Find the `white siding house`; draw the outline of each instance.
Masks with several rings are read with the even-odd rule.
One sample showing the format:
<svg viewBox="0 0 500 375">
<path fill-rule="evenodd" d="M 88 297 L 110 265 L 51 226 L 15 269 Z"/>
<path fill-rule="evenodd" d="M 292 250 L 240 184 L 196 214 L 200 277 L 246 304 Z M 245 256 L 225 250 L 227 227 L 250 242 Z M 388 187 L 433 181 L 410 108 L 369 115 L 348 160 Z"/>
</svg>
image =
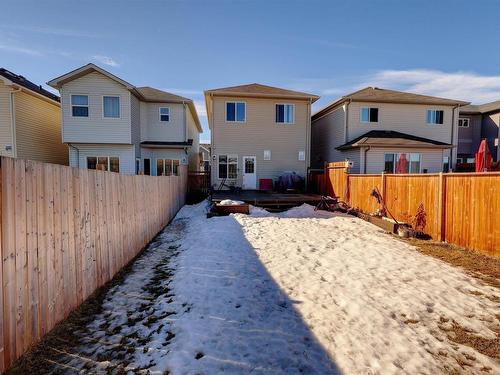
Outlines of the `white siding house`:
<svg viewBox="0 0 500 375">
<path fill-rule="evenodd" d="M 198 154 L 199 135 L 202 129 L 192 100 L 149 87 L 136 87 L 93 64 L 88 64 L 51 81 L 49 85 L 59 90 L 61 94 L 63 141 L 69 146 L 70 166 L 84 168 L 94 168 L 129 174 L 141 173 L 154 175 L 176 173 L 176 166 L 180 164 L 188 164 L 191 169 L 198 169 Z M 189 132 L 186 117 L 193 119 L 194 127 Z"/>
<path fill-rule="evenodd" d="M 321 168 L 324 162 L 333 161 L 349 160 L 353 162 L 352 173 L 379 173 L 385 171 L 389 173 L 426 173 L 446 171 L 455 166 L 458 140 L 458 108 L 469 103 L 447 99 L 369 87 L 354 93 L 344 96 L 316 113 L 312 117 L 312 134 L 311 157 L 314 167 Z"/>
</svg>

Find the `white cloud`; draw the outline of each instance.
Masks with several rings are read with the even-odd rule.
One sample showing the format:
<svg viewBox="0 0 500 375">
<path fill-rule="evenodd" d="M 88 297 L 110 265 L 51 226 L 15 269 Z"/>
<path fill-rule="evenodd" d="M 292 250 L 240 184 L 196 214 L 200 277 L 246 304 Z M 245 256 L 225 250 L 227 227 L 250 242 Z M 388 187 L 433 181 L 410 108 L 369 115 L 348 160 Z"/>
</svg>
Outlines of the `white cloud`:
<svg viewBox="0 0 500 375">
<path fill-rule="evenodd" d="M 195 100 L 194 103 L 195 107 L 199 117 L 207 117 L 207 115 L 205 103 L 204 101 L 199 101 Z"/>
<path fill-rule="evenodd" d="M 35 49 L 27 48 L 9 44 L 0 44 L 0 50 L 2 50 L 17 53 L 25 54 L 33 56 L 41 56 L 44 54 L 40 51 Z"/>
<path fill-rule="evenodd" d="M 120 65 L 120 64 L 110 57 L 102 55 L 95 55 L 91 57 L 93 58 L 92 59 L 102 64 L 107 65 L 113 67 L 119 67 Z"/>
<path fill-rule="evenodd" d="M 474 103 L 483 103 L 498 100 L 500 100 L 500 76 L 485 76 L 470 72 L 454 72 L 450 73 L 437 70 L 416 69 L 412 70 L 386 70 L 380 71 L 369 77 L 361 84 L 357 88 L 369 86 L 407 91 L 422 94 L 467 101 Z"/>
</svg>

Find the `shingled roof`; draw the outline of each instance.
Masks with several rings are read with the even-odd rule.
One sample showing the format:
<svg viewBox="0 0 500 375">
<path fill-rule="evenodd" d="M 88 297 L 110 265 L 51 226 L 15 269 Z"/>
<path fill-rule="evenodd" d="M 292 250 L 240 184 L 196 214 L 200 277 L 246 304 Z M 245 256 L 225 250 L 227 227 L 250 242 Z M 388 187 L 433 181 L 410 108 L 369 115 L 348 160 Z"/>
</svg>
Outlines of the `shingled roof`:
<svg viewBox="0 0 500 375">
<path fill-rule="evenodd" d="M 136 91 L 141 95 L 144 101 L 153 102 L 176 102 L 180 103 L 185 102 L 185 103 L 192 102 L 192 100 L 184 97 L 150 87 L 136 87 Z"/>
<path fill-rule="evenodd" d="M 461 108 L 460 109 L 460 113 L 475 114 L 480 114 L 492 112 L 500 111 L 500 100 L 480 105 L 468 105 Z"/>
<path fill-rule="evenodd" d="M 451 148 L 453 145 L 438 141 L 395 131 L 383 130 L 372 130 L 340 146 L 336 147 L 337 150 L 348 150 L 354 148 L 371 146 L 372 147 L 409 147 L 442 148 Z"/>
<path fill-rule="evenodd" d="M 42 88 L 42 86 L 34 83 L 30 81 L 23 76 L 22 75 L 18 75 L 4 68 L 0 68 L 0 76 L 2 76 L 12 83 L 25 88 L 43 96 L 54 101 L 58 102 L 60 101 L 60 97 Z"/>
<path fill-rule="evenodd" d="M 221 88 L 216 89 L 206 90 L 205 95 L 210 94 L 224 96 L 237 96 L 264 97 L 268 97 L 296 99 L 309 99 L 313 102 L 319 99 L 319 96 L 307 93 L 270 86 L 255 83 Z"/>
<path fill-rule="evenodd" d="M 466 105 L 470 103 L 468 102 L 437 97 L 417 94 L 406 92 L 384 89 L 373 87 L 368 87 L 363 89 L 344 96 L 343 96 L 319 111 L 312 116 L 313 120 L 327 113 L 331 110 L 347 101 L 367 102 L 390 103 L 415 104 L 446 105 Z"/>
</svg>

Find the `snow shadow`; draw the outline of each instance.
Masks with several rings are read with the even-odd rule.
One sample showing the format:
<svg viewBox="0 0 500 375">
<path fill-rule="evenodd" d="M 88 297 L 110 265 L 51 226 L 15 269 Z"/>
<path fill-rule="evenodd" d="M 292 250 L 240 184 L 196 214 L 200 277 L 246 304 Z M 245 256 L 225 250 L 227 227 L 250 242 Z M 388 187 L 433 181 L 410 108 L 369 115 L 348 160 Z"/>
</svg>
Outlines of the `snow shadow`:
<svg viewBox="0 0 500 375">
<path fill-rule="evenodd" d="M 242 227 L 234 216 L 207 219 L 191 212 L 188 228 L 177 259 L 178 267 L 173 283 L 177 302 L 188 308 L 178 315 L 173 327 L 176 337 L 171 343 L 170 352 L 166 359 L 167 369 L 173 373 L 185 373 L 216 374 L 220 373 L 243 374 L 341 374 L 340 370 L 314 335 L 295 306 L 300 302 L 290 298 L 272 277 L 258 258 L 257 251 L 246 238 Z"/>
</svg>

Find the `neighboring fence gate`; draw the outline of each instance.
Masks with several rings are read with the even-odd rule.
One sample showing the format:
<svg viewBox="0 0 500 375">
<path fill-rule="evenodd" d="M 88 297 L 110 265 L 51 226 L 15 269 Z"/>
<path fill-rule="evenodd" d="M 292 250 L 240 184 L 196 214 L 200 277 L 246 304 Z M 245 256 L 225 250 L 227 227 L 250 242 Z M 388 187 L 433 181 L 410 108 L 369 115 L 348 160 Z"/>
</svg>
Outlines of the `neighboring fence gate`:
<svg viewBox="0 0 500 375">
<path fill-rule="evenodd" d="M 1 157 L 1 167 L 0 279 L 0 372 L 4 371 L 32 345 L 48 332 L 99 287 L 106 283 L 142 249 L 175 215 L 184 203 L 187 183 L 187 173 L 185 165 L 180 167 L 178 176 L 161 177 L 143 176 L 129 176 L 116 173 L 74 168 L 70 167 Z"/>
<path fill-rule="evenodd" d="M 325 164 L 323 189 L 322 194 L 336 196 L 363 212 L 371 214 L 378 208 L 377 201 L 370 195 L 373 188 L 378 188 L 382 195 L 390 212 L 399 220 L 405 221 L 410 216 L 415 215 L 419 205 L 423 204 L 427 219 L 425 231 L 434 239 L 444 241 L 475 250 L 491 256 L 500 257 L 500 226 L 498 222 L 500 215 L 500 172 L 468 173 L 408 174 L 349 174 L 346 162 L 335 162 Z"/>
</svg>

